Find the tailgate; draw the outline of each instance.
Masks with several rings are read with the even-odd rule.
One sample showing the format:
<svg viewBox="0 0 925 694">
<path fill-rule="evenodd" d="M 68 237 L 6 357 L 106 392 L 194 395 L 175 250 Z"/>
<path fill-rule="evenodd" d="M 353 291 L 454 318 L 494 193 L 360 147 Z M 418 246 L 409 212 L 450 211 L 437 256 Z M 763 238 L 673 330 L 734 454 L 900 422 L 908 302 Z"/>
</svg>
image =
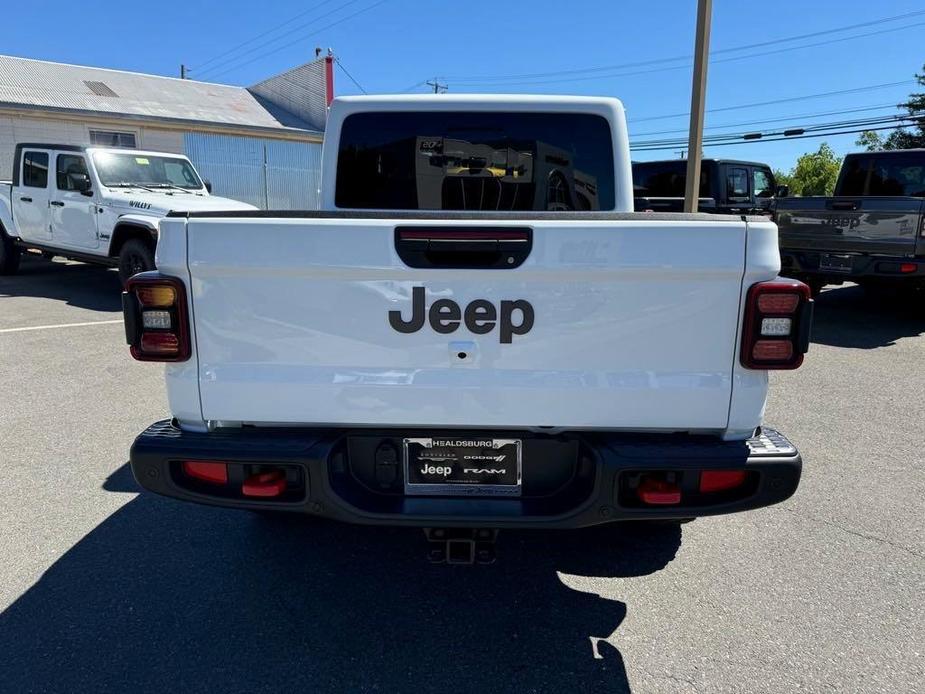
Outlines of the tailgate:
<svg viewBox="0 0 925 694">
<path fill-rule="evenodd" d="M 778 201 L 777 220 L 782 248 L 796 250 L 814 250 L 892 255 L 914 255 L 922 210 L 922 200 L 908 197 L 832 197 L 828 198 L 797 198 Z"/>
<path fill-rule="evenodd" d="M 630 219 L 583 221 L 417 221 L 359 218 L 191 218 L 188 223 L 188 253 L 203 419 L 239 422 L 398 426 L 535 427 L 722 430 L 727 424 L 745 255 L 746 223 L 732 218 L 714 221 L 642 221 L 639 214 Z M 418 226 L 423 236 L 442 229 L 496 233 L 529 231 L 532 246 L 524 262 L 510 269 L 413 268 L 396 251 L 396 227 L 413 230 Z M 418 322 L 416 301 L 427 309 L 426 319 Z"/>
</svg>

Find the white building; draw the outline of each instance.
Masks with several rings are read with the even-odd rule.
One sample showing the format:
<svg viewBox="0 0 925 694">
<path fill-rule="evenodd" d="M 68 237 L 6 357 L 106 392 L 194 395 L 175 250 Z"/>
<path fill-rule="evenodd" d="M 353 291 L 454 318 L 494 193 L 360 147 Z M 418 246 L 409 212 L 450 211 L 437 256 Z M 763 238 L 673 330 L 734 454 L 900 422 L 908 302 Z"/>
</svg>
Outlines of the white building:
<svg viewBox="0 0 925 694">
<path fill-rule="evenodd" d="M 44 142 L 60 144 L 120 146 L 187 154 L 204 177 L 212 182 L 214 193 L 272 209 L 317 209 L 321 145 L 328 104 L 333 97 L 333 57 L 323 57 L 248 87 L 240 87 L 12 57 L 0 56 L 0 179 L 11 178 L 13 149 L 17 142 Z"/>
</svg>

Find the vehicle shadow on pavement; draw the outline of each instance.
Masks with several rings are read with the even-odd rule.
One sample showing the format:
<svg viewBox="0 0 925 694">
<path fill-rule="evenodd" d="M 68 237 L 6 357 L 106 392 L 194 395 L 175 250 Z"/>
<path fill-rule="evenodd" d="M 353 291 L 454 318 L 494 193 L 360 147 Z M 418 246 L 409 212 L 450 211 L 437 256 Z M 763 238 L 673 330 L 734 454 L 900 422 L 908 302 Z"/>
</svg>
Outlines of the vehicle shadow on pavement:
<svg viewBox="0 0 925 694">
<path fill-rule="evenodd" d="M 603 638 L 619 642 L 618 628 L 628 612 L 625 603 L 566 586 L 558 572 L 580 586 L 581 576 L 634 577 L 657 572 L 673 560 L 682 540 L 678 527 L 606 527 L 572 532 L 501 532 L 498 563 L 488 566 L 429 565 L 421 530 L 359 527 L 318 521 L 272 521 L 248 513 L 194 506 L 142 493 L 103 522 L 50 567 L 40 580 L 0 615 L 0 648 L 4 661 L 4 686 L 11 691 L 257 692 L 326 691 L 626 691 L 630 689 L 621 653 Z M 137 491 L 125 465 L 104 486 L 111 491 Z"/>
<path fill-rule="evenodd" d="M 870 349 L 891 345 L 901 338 L 918 336 L 925 333 L 925 295 L 887 298 L 870 296 L 860 286 L 850 286 L 829 288 L 816 298 L 811 340 L 815 343 L 847 348 Z"/>
<path fill-rule="evenodd" d="M 79 308 L 108 312 L 121 312 L 121 284 L 116 270 L 95 265 L 50 261 L 30 252 L 23 255 L 19 271 L 16 275 L 0 277 L 0 296 L 36 297 L 57 300 Z"/>
</svg>

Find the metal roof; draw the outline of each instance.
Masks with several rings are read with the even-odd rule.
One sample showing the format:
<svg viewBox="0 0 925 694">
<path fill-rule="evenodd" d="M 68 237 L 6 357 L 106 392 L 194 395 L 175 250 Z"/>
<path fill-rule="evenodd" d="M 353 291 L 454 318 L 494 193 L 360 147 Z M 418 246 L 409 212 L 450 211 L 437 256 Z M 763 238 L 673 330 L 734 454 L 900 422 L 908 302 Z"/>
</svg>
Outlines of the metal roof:
<svg viewBox="0 0 925 694">
<path fill-rule="evenodd" d="M 217 124 L 247 128 L 301 130 L 319 134 L 318 129 L 281 107 L 241 87 L 173 78 L 116 70 L 57 63 L 0 55 L 0 107 L 5 107 L 101 114 L 134 118 Z"/>
</svg>

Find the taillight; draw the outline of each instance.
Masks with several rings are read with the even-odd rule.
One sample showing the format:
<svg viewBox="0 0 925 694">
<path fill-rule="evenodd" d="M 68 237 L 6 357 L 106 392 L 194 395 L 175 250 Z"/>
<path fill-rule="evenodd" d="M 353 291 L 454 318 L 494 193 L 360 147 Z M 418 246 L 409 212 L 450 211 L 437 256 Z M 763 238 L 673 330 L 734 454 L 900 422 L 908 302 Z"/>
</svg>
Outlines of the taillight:
<svg viewBox="0 0 925 694">
<path fill-rule="evenodd" d="M 775 280 L 753 284 L 747 292 L 740 359 L 743 366 L 752 369 L 796 369 L 802 364 L 804 354 L 808 352 L 813 305 L 809 287 L 803 283 L 795 280 L 779 278 Z"/>
<path fill-rule="evenodd" d="M 139 361 L 154 361 L 177 362 L 189 359 L 191 354 L 188 313 L 185 288 L 181 280 L 154 272 L 146 272 L 134 276 L 127 281 L 122 297 L 126 336 L 132 356 Z"/>
</svg>

